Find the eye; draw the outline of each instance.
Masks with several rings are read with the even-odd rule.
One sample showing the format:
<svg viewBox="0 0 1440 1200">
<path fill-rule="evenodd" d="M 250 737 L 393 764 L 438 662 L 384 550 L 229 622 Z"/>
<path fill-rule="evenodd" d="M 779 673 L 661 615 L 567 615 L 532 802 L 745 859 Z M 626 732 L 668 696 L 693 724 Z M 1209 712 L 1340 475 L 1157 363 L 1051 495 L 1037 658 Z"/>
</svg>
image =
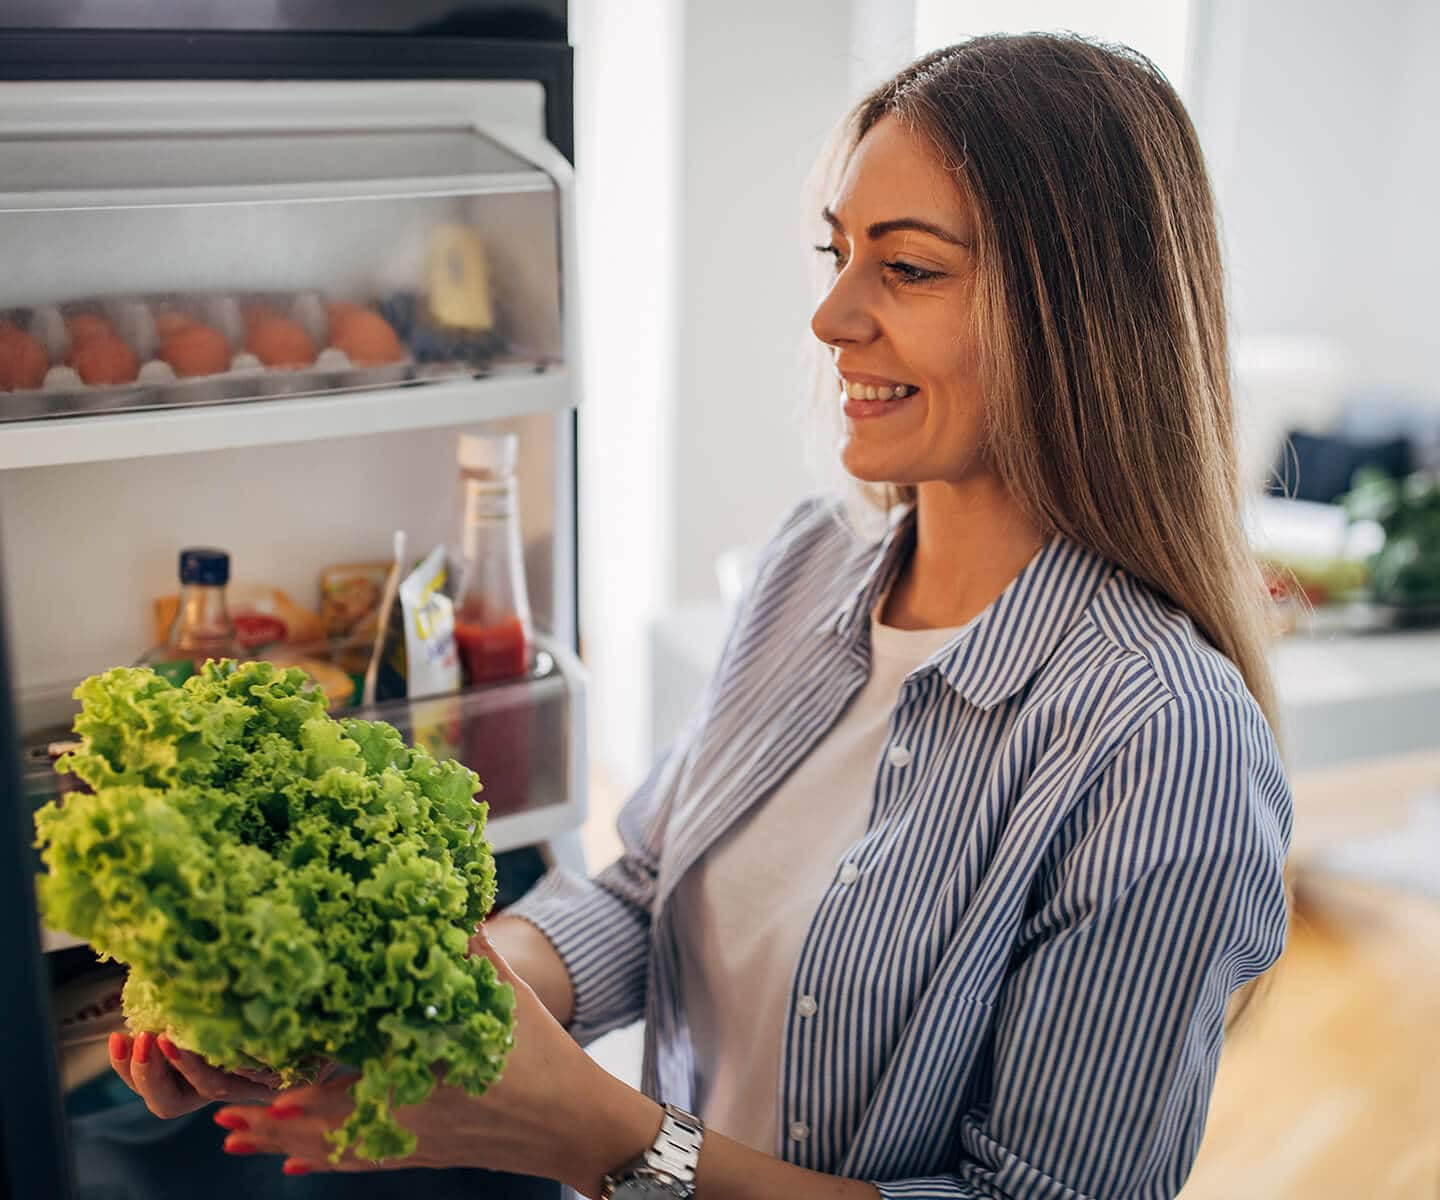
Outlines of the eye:
<svg viewBox="0 0 1440 1200">
<path fill-rule="evenodd" d="M 826 244 L 822 245 L 816 245 L 813 247 L 819 254 L 831 256 L 837 271 L 843 261 L 843 257 L 839 247 L 832 244 Z"/>
<path fill-rule="evenodd" d="M 944 273 L 916 266 L 896 260 L 884 262 L 883 267 L 895 276 L 899 282 L 907 284 L 915 284 L 929 282 L 941 278 Z"/>
</svg>

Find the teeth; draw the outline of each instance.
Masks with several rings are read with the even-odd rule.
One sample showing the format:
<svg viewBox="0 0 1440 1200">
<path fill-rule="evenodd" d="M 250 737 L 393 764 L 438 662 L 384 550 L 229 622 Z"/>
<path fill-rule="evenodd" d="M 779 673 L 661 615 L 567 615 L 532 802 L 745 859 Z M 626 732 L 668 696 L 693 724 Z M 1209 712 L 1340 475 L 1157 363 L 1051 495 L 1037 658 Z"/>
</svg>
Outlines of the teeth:
<svg viewBox="0 0 1440 1200">
<path fill-rule="evenodd" d="M 844 385 L 849 398 L 869 401 L 899 399 L 906 397 L 918 390 L 912 386 L 903 384 L 876 387 L 864 384 L 851 382 Z"/>
</svg>

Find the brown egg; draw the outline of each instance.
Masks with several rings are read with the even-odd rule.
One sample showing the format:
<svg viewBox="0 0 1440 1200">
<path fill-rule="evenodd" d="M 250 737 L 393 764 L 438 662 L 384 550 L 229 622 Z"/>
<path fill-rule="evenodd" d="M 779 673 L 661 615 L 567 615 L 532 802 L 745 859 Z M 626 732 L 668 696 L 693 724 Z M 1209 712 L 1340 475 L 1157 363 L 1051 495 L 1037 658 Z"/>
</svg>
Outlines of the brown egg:
<svg viewBox="0 0 1440 1200">
<path fill-rule="evenodd" d="M 302 327 L 292 320 L 271 312 L 247 316 L 247 331 L 246 348 L 267 366 L 291 369 L 309 366 L 315 361 L 316 353 L 314 342 Z"/>
<path fill-rule="evenodd" d="M 278 320 L 288 320 L 287 316 L 278 309 L 268 304 L 262 303 L 256 303 L 247 306 L 243 311 L 243 320 L 247 333 L 259 325 Z"/>
<path fill-rule="evenodd" d="M 179 378 L 215 374 L 228 370 L 231 357 L 229 347 L 223 335 L 211 327 L 193 322 L 182 326 L 163 338 L 157 356 L 172 367 Z"/>
<path fill-rule="evenodd" d="M 114 335 L 107 337 L 97 337 L 72 346 L 67 361 L 79 374 L 85 383 L 93 386 L 133 382 L 137 377 L 140 365 L 135 351 Z"/>
<path fill-rule="evenodd" d="M 27 333 L 9 322 L 0 322 L 0 391 L 39 388 L 49 367 L 48 357 L 42 345 Z"/>
<path fill-rule="evenodd" d="M 73 346 L 91 340 L 116 336 L 114 328 L 106 318 L 97 314 L 87 313 L 79 313 L 66 318 L 65 323 L 67 333 Z"/>
<path fill-rule="evenodd" d="M 333 305 L 330 314 L 330 344 L 345 352 L 352 362 L 364 366 L 378 365 L 397 361 L 403 357 L 403 349 L 392 327 L 378 313 L 353 305 Z"/>
<path fill-rule="evenodd" d="M 349 314 L 356 312 L 364 311 L 361 305 L 346 301 L 329 301 L 325 306 L 327 317 L 332 325 Z"/>
<path fill-rule="evenodd" d="M 175 310 L 160 313 L 155 319 L 156 331 L 160 339 L 165 339 L 185 328 L 191 327 L 197 323 L 193 317 L 183 311 Z"/>
</svg>

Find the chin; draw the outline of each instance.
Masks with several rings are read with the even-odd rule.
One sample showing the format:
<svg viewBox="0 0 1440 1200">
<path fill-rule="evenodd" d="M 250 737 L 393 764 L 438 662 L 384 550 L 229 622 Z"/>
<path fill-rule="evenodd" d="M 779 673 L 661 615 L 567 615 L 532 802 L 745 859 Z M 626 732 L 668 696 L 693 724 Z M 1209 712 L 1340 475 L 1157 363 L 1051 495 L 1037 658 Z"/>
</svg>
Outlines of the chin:
<svg viewBox="0 0 1440 1200">
<path fill-rule="evenodd" d="M 841 464 L 847 473 L 861 482 L 872 484 L 898 484 L 911 482 L 906 478 L 910 473 L 903 462 L 899 462 L 894 454 L 875 453 L 872 447 L 857 447 L 853 441 L 847 441 L 842 447 L 840 453 Z"/>
</svg>

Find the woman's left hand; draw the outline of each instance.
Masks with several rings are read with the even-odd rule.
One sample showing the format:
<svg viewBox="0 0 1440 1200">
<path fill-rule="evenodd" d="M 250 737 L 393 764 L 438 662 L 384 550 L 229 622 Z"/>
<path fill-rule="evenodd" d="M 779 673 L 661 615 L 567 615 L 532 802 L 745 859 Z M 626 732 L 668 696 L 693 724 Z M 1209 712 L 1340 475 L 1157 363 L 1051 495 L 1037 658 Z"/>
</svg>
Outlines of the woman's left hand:
<svg viewBox="0 0 1440 1200">
<path fill-rule="evenodd" d="M 502 981 L 513 986 L 516 1002 L 514 1043 L 501 1078 L 478 1097 L 440 1082 L 424 1103 L 395 1110 L 395 1118 L 418 1136 L 413 1155 L 377 1164 L 358 1158 L 350 1151 L 332 1165 L 326 1134 L 340 1126 L 354 1106 L 346 1092 L 354 1076 L 283 1092 L 269 1107 L 233 1105 L 218 1109 L 213 1119 L 229 1132 L 224 1147 L 227 1152 L 283 1154 L 285 1173 L 471 1167 L 557 1179 L 589 1193 L 603 1174 L 638 1155 L 649 1145 L 661 1123 L 661 1107 L 601 1069 L 553 1018 L 534 993 L 492 947 L 481 928 L 471 947 L 492 960 Z"/>
</svg>

